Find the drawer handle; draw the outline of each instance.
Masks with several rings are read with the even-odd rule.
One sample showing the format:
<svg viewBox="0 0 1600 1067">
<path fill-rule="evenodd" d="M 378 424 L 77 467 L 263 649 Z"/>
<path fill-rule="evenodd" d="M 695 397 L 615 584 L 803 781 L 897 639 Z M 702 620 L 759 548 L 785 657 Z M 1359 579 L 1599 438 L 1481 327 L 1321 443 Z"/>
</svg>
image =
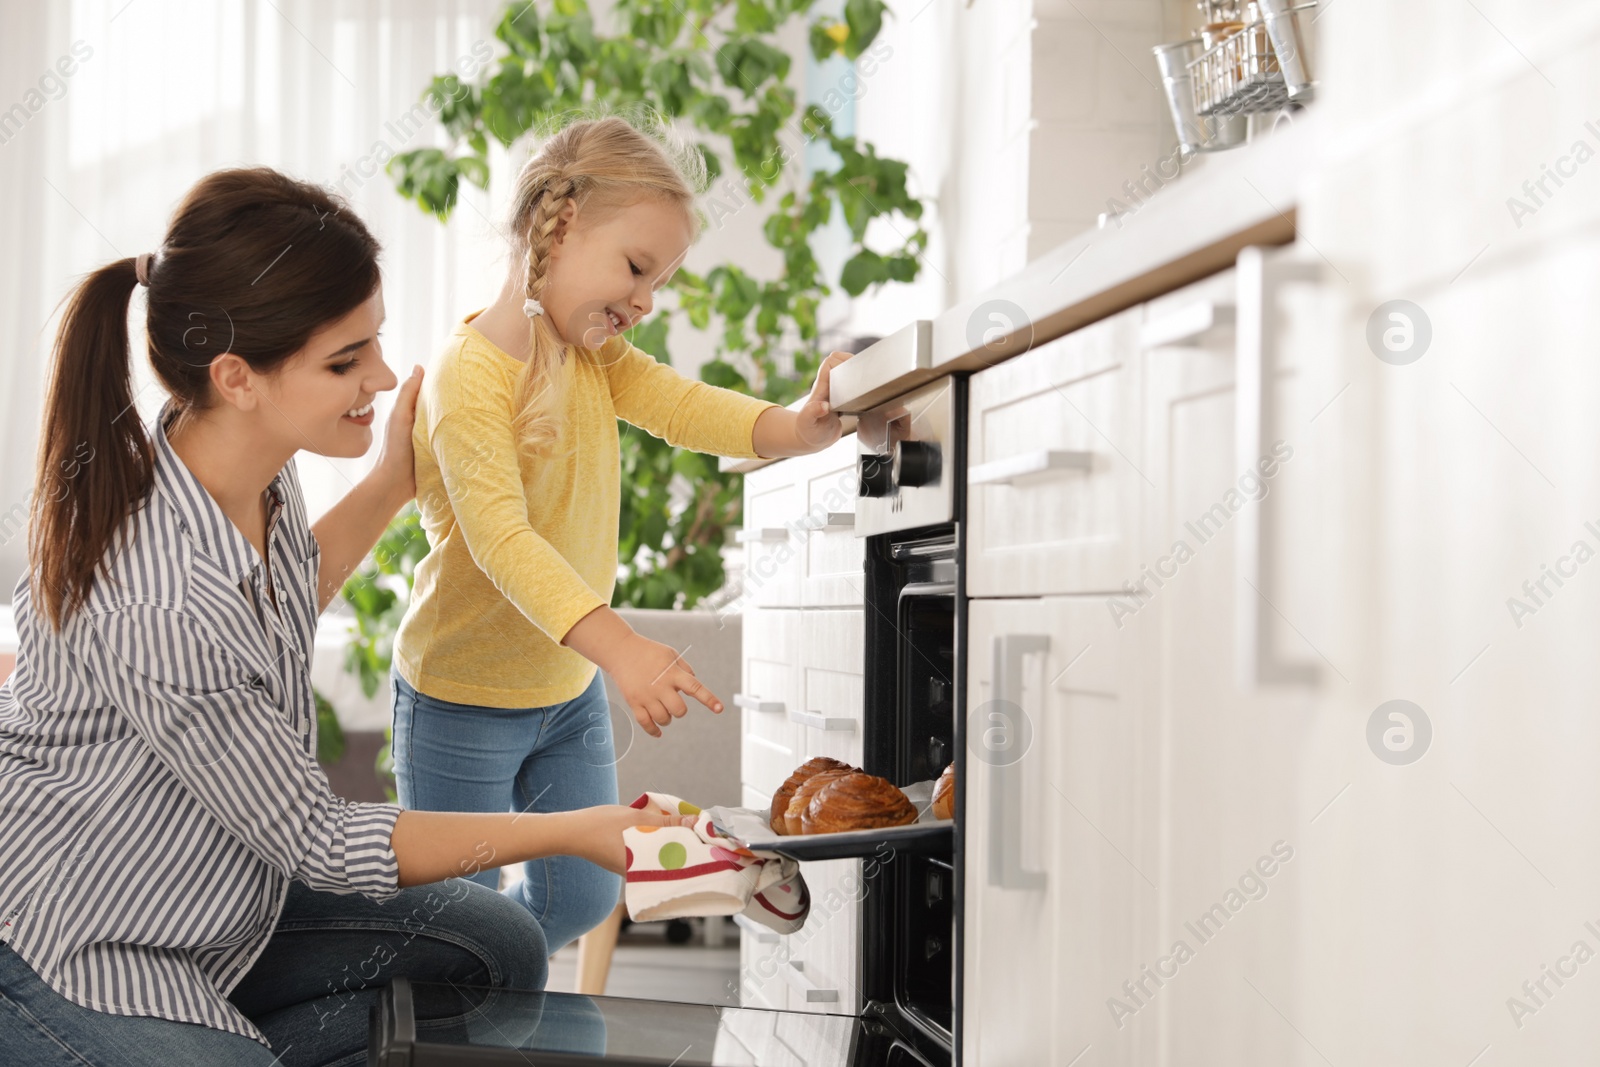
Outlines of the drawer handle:
<svg viewBox="0 0 1600 1067">
<path fill-rule="evenodd" d="M 783 972 L 786 981 L 792 989 L 802 994 L 807 1003 L 830 1002 L 837 1002 L 839 998 L 839 990 L 817 987 L 804 972 L 804 964 L 800 961 L 790 961 L 788 966 Z"/>
<path fill-rule="evenodd" d="M 1011 485 L 1049 478 L 1068 471 L 1089 471 L 1093 468 L 1094 453 L 1089 451 L 1039 450 L 971 467 L 968 473 L 968 485 Z"/>
<path fill-rule="evenodd" d="M 773 930 L 741 914 L 736 913 L 732 917 L 735 924 L 758 943 L 767 944 L 775 944 L 780 940 L 780 936 Z"/>
<path fill-rule="evenodd" d="M 740 529 L 736 531 L 734 536 L 737 543 L 779 543 L 787 540 L 790 532 L 784 528 L 758 528 L 756 529 Z"/>
<path fill-rule="evenodd" d="M 759 697 L 740 693 L 735 693 L 732 698 L 734 705 L 746 710 L 765 713 L 782 713 L 785 709 L 785 704 L 780 701 L 772 701 L 764 700 Z"/>
<path fill-rule="evenodd" d="M 790 722 L 827 731 L 855 731 L 857 722 L 852 717 L 830 716 L 820 712 L 795 710 L 789 710 L 788 717 Z"/>
<path fill-rule="evenodd" d="M 1167 346 L 1195 346 L 1211 330 L 1232 326 L 1235 321 L 1235 307 L 1229 304 L 1207 300 L 1202 300 L 1177 310 L 1163 317 L 1146 323 L 1140 328 L 1140 347 L 1145 350 Z"/>
<path fill-rule="evenodd" d="M 823 516 L 810 516 L 800 525 L 809 532 L 823 532 L 854 529 L 855 523 L 855 512 L 830 512 Z"/>
</svg>

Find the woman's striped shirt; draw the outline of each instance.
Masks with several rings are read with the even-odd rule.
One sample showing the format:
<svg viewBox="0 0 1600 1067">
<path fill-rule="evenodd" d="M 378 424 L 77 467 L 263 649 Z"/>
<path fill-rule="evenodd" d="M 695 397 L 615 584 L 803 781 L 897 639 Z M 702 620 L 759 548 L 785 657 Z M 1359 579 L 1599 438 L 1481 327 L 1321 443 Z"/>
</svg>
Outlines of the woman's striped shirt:
<svg viewBox="0 0 1600 1067">
<path fill-rule="evenodd" d="M 57 634 L 34 608 L 29 574 L 18 583 L 13 603 L 20 644 L 15 671 L 0 689 L 0 937 L 49 984 L 73 1003 L 112 1014 L 153 1016 L 205 1025 L 269 1042 L 226 998 L 265 946 L 275 927 L 291 877 L 320 890 L 388 900 L 398 891 L 398 865 L 390 841 L 399 806 L 348 802 L 333 795 L 316 758 L 315 712 L 309 671 L 316 625 L 319 549 L 308 525 L 293 461 L 272 480 L 267 539 L 271 570 L 173 450 L 165 435 L 171 402 L 149 429 L 155 450 L 154 488 L 130 520 L 132 537 L 109 562 L 111 580 L 98 576 L 84 608 Z M 270 578 L 277 610 L 263 583 Z"/>
</svg>

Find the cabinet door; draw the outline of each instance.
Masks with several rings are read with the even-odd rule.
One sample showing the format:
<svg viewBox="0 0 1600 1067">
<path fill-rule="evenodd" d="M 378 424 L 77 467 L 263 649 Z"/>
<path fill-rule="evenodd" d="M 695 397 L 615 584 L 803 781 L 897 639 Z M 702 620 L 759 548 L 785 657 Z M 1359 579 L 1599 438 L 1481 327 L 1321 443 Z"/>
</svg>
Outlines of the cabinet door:
<svg viewBox="0 0 1600 1067">
<path fill-rule="evenodd" d="M 864 614 L 862 610 L 832 609 L 801 612 L 798 690 L 798 705 L 790 714 L 798 729 L 802 758 L 828 756 L 859 766 L 863 757 L 863 723 L 864 677 L 863 672 Z"/>
<path fill-rule="evenodd" d="M 742 647 L 743 667 L 741 691 L 732 698 L 742 718 L 741 779 L 745 784 L 767 793 L 777 788 L 803 759 L 800 755 L 800 729 L 790 718 L 790 712 L 798 706 L 798 678 L 797 653 L 802 612 L 791 609 L 748 609 L 742 615 Z"/>
<path fill-rule="evenodd" d="M 785 461 L 800 464 L 799 482 L 804 514 L 800 536 L 800 602 L 807 607 L 859 607 L 863 601 L 863 581 L 864 541 L 856 536 L 854 528 L 857 482 L 857 443 L 852 433 L 819 454 Z"/>
<path fill-rule="evenodd" d="M 1131 577 L 1140 478 L 1139 461 L 1137 354 L 1138 309 L 1131 309 L 972 376 L 969 399 L 969 423 L 967 588 L 973 596 L 1008 596 L 1109 591 Z"/>
<path fill-rule="evenodd" d="M 1070 1063 L 1092 1043 L 1097 1063 L 1131 1063 L 1132 1044 L 1119 1040 L 1105 1003 L 1156 954 L 1154 865 L 1159 844 L 1149 820 L 1161 755 L 1159 739 L 1149 734 L 1134 686 L 1138 676 L 1126 657 L 1132 646 L 1114 640 L 1102 597 L 1050 597 L 1024 600 L 971 600 L 969 607 L 970 659 L 965 797 L 966 854 L 964 1063 L 977 1064 Z"/>
<path fill-rule="evenodd" d="M 1307 1018 L 1299 970 L 1314 806 L 1336 793 L 1339 782 L 1310 772 L 1327 670 L 1310 641 L 1324 640 L 1317 611 L 1313 584 L 1286 585 L 1282 575 L 1329 569 L 1334 560 L 1308 557 L 1301 542 L 1286 538 L 1282 504 L 1313 461 L 1302 424 L 1275 419 L 1264 439 L 1243 449 L 1262 416 L 1256 382 L 1278 414 L 1306 379 L 1250 369 L 1257 341 L 1238 278 L 1232 270 L 1146 306 L 1144 452 L 1147 484 L 1137 588 L 1114 598 L 1113 632 L 1143 672 L 1146 728 L 1163 753 L 1159 785 L 1149 799 L 1148 831 L 1159 843 L 1145 872 L 1158 887 L 1157 940 L 1112 1005 L 1119 1026 L 1107 1034 L 1130 1063 L 1320 1063 L 1292 1021 Z M 1238 302 L 1238 329 L 1188 310 Z M 1270 647 L 1280 670 L 1266 673 L 1259 647 Z M 1267 645 L 1251 641 L 1257 627 L 1266 627 Z"/>
<path fill-rule="evenodd" d="M 800 578 L 802 558 L 801 523 L 804 517 L 804 492 L 799 480 L 802 476 L 802 466 L 790 459 L 760 468 L 745 475 L 742 526 L 734 536 L 746 546 L 743 602 L 745 607 L 797 607 L 800 603 Z"/>
</svg>

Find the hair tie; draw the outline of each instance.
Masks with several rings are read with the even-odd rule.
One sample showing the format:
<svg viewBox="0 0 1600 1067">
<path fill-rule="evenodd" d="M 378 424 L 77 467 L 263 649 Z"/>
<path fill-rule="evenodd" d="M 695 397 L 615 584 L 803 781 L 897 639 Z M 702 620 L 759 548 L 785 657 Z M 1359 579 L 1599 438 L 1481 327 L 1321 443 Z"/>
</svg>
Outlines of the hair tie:
<svg viewBox="0 0 1600 1067">
<path fill-rule="evenodd" d="M 544 310 L 541 303 L 537 299 L 529 298 L 524 301 L 523 310 L 525 315 L 531 318 L 544 314 Z"/>
<path fill-rule="evenodd" d="M 135 262 L 135 269 L 137 281 L 141 285 L 148 286 L 148 266 L 152 256 L 149 252 L 137 255 Z"/>
</svg>

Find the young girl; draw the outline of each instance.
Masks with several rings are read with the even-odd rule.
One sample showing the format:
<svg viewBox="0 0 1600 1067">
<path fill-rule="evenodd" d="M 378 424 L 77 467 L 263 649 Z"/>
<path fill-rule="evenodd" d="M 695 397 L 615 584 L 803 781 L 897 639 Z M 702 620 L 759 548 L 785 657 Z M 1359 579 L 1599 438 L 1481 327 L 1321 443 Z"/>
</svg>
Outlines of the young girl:
<svg viewBox="0 0 1600 1067">
<path fill-rule="evenodd" d="M 375 240 L 324 191 L 261 168 L 214 173 L 186 195 L 157 253 L 116 261 L 90 274 L 71 298 L 57 338 L 30 527 L 30 570 L 15 588 L 19 660 L 0 697 L 0 1063 L 37 1065 L 365 1064 L 369 1006 L 396 975 L 473 987 L 542 988 L 546 973 L 544 932 L 524 909 L 455 875 L 565 853 L 614 871 L 624 867 L 623 828 L 664 821 L 624 807 L 530 816 L 414 812 L 335 798 L 315 759 L 316 727 L 309 668 L 316 618 L 414 490 L 411 427 L 419 376 L 402 387 L 376 467 L 313 528 L 308 529 L 294 453 L 356 458 L 370 449 L 373 396 L 397 386 L 376 336 L 384 315 Z M 148 430 L 134 411 L 126 321 L 131 291 L 145 285 L 151 365 L 170 398 Z M 508 1042 L 524 1036 L 514 1020 L 499 1020 Z"/>
<path fill-rule="evenodd" d="M 618 417 L 679 446 L 729 456 L 787 457 L 817 451 L 839 438 L 840 420 L 827 406 L 829 371 L 848 354 L 836 351 L 824 361 L 808 402 L 798 412 L 682 377 L 631 345 L 623 334 L 652 311 L 654 291 L 677 270 L 697 232 L 695 154 L 677 163 L 661 143 L 617 117 L 573 122 L 547 141 L 519 174 L 509 224 L 512 267 L 495 302 L 459 323 L 422 390 L 414 435 L 419 507 L 431 550 L 417 568 L 413 594 L 395 642 L 393 748 L 400 801 L 413 809 L 554 812 L 617 801 L 614 748 L 600 667 L 612 676 L 641 728 L 651 735 L 687 711 L 683 692 L 718 713 L 724 705 L 696 677 L 684 653 L 636 634 L 609 606 L 616 575 L 620 497 Z M 552 951 L 600 923 L 618 903 L 619 877 L 578 857 L 551 857 L 528 863 L 508 893 L 540 920 Z M 498 871 L 475 876 L 493 888 Z"/>
</svg>

